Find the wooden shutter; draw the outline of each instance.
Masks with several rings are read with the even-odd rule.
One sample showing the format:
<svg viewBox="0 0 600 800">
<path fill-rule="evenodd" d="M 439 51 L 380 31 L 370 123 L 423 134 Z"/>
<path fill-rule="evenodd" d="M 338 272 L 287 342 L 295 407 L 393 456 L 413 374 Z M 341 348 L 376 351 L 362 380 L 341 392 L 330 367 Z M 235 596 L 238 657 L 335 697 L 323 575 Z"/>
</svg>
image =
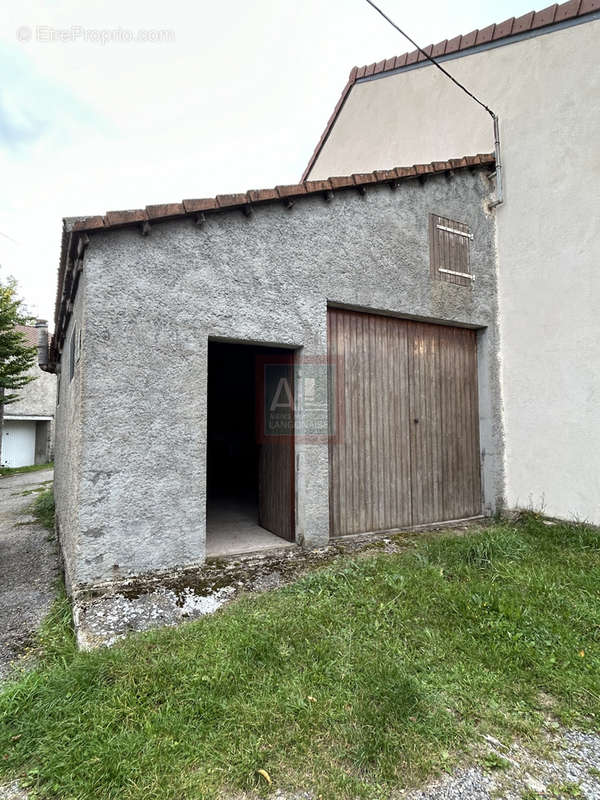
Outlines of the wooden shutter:
<svg viewBox="0 0 600 800">
<path fill-rule="evenodd" d="M 433 279 L 445 281 L 457 285 L 470 286 L 472 282 L 470 259 L 470 243 L 473 237 L 467 225 L 435 214 L 430 214 L 430 255 L 431 275 Z"/>
</svg>

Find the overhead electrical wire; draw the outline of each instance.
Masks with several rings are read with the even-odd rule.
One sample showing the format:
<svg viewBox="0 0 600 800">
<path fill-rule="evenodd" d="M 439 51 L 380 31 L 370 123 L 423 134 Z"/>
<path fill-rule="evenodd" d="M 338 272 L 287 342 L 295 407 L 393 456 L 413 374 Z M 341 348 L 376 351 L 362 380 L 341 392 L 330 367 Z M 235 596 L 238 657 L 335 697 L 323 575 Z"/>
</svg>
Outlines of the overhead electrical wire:
<svg viewBox="0 0 600 800">
<path fill-rule="evenodd" d="M 495 117 L 494 113 L 485 103 L 480 100 L 470 91 L 450 74 L 448 71 L 443 68 L 439 62 L 424 50 L 404 31 L 371 0 L 365 0 L 371 6 L 391 25 L 402 35 L 424 56 L 432 63 L 457 86 L 474 100 L 481 106 L 493 117 Z"/>
<path fill-rule="evenodd" d="M 394 28 L 403 36 L 428 60 L 435 66 L 451 81 L 477 103 L 486 110 L 493 120 L 494 126 L 495 157 L 496 159 L 496 189 L 497 199 L 490 204 L 491 207 L 502 204 L 503 198 L 502 169 L 500 155 L 500 141 L 498 116 L 484 103 L 455 78 L 433 57 L 423 49 L 380 8 L 372 0 L 365 1 L 376 11 Z"/>
</svg>

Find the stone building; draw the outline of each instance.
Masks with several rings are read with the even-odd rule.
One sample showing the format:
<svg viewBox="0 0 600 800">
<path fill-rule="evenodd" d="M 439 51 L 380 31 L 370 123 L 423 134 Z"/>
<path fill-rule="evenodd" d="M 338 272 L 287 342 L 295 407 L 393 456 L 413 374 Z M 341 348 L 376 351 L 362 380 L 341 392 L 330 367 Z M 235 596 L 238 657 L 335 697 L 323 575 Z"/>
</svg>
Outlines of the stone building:
<svg viewBox="0 0 600 800">
<path fill-rule="evenodd" d="M 36 363 L 28 372 L 35 379 L 17 392 L 19 399 L 5 406 L 2 430 L 2 467 L 17 467 L 48 463 L 53 459 L 54 439 L 54 423 L 56 399 L 56 376 L 41 370 Z M 17 326 L 18 330 L 23 334 L 29 346 L 37 348 L 39 328 L 47 334 L 47 327 L 45 321 L 39 321 L 37 326 Z"/>
<path fill-rule="evenodd" d="M 292 185 L 64 221 L 54 335 L 44 366 L 60 373 L 55 480 L 58 532 L 69 590 L 117 582 L 133 575 L 159 574 L 202 563 L 208 557 L 275 547 L 321 547 L 333 536 L 410 527 L 495 513 L 502 505 L 504 488 L 494 213 L 492 209 L 494 158 L 484 155 Z"/>
</svg>

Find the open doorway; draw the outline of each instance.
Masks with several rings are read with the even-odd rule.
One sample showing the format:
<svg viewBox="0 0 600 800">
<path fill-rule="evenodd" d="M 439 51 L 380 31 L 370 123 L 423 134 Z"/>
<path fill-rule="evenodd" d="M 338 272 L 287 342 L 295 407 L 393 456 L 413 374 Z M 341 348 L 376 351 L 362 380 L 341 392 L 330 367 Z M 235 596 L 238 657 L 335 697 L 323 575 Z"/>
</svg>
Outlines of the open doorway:
<svg viewBox="0 0 600 800">
<path fill-rule="evenodd" d="M 294 506 L 293 351 L 249 345 L 218 342 L 208 342 L 207 449 L 207 556 L 215 556 L 248 552 L 293 544 L 295 510 Z"/>
</svg>

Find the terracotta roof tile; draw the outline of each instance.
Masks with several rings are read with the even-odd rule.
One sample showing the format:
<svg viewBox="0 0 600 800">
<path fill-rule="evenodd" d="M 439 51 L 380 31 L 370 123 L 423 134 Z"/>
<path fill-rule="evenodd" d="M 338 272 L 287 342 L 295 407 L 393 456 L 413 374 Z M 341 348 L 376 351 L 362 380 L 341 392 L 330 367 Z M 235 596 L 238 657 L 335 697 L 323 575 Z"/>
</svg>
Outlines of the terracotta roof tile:
<svg viewBox="0 0 600 800">
<path fill-rule="evenodd" d="M 189 199 L 183 200 L 183 203 L 186 213 L 199 212 L 207 210 L 212 210 L 217 208 L 217 203 L 215 198 L 202 198 L 200 199 Z"/>
<path fill-rule="evenodd" d="M 426 60 L 426 55 L 431 56 L 434 45 L 432 44 L 431 44 L 426 47 L 422 48 L 423 52 L 419 52 L 418 58 L 418 62 Z"/>
<path fill-rule="evenodd" d="M 536 29 L 553 23 L 558 5 L 559 4 L 554 4 L 544 9 L 535 13 L 532 24 L 532 29 Z"/>
<path fill-rule="evenodd" d="M 324 191 L 331 191 L 333 187 L 330 180 L 326 179 L 327 180 L 317 180 L 305 181 L 304 183 L 307 193 L 313 192 Z"/>
<path fill-rule="evenodd" d="M 461 47 L 462 35 L 454 37 L 447 42 L 446 50 L 446 54 L 457 52 Z"/>
<path fill-rule="evenodd" d="M 462 36 L 461 43 L 461 50 L 466 49 L 475 45 L 478 33 L 480 32 L 476 29 Z"/>
<path fill-rule="evenodd" d="M 408 178 L 417 176 L 416 166 L 411 166 L 409 167 L 400 167 L 396 168 L 396 171 L 398 178 Z"/>
<path fill-rule="evenodd" d="M 110 211 L 106 213 L 105 220 L 105 225 L 110 226 L 114 226 L 139 222 L 147 221 L 148 217 L 145 209 L 138 209 L 136 210 Z"/>
<path fill-rule="evenodd" d="M 276 189 L 264 189 L 260 190 L 250 190 L 246 193 L 252 202 L 256 202 L 272 200 L 278 199 L 279 195 Z"/>
<path fill-rule="evenodd" d="M 230 194 L 218 195 L 215 197 L 218 208 L 224 208 L 232 206 L 237 206 L 246 204 L 250 201 L 246 193 L 241 194 Z"/>
<path fill-rule="evenodd" d="M 356 184 L 353 176 L 336 176 L 334 177 L 330 177 L 329 180 L 333 189 L 355 186 Z"/>
<path fill-rule="evenodd" d="M 513 26 L 512 35 L 523 32 L 531 29 L 531 25 L 533 20 L 534 13 L 535 12 L 531 11 L 515 19 Z"/>
<path fill-rule="evenodd" d="M 377 182 L 377 178 L 373 172 L 367 173 L 354 173 L 352 176 L 356 185 L 360 185 Z"/>
<path fill-rule="evenodd" d="M 15 330 L 22 334 L 26 341 L 26 345 L 29 347 L 36 347 L 38 338 L 38 332 L 35 326 L 21 325 L 16 325 Z"/>
<path fill-rule="evenodd" d="M 72 230 L 76 231 L 79 230 L 87 230 L 100 228 L 104 227 L 104 216 L 93 216 L 91 217 L 80 218 L 74 221 Z"/>
<path fill-rule="evenodd" d="M 163 204 L 146 206 L 147 219 L 150 220 L 161 218 L 184 215 L 185 211 L 183 203 L 173 203 L 169 204 Z"/>
<path fill-rule="evenodd" d="M 394 180 L 398 178 L 396 168 L 391 170 L 378 170 L 374 172 L 375 177 L 377 181 Z"/>
<path fill-rule="evenodd" d="M 306 188 L 303 182 L 299 184 L 285 185 L 279 185 L 275 187 L 278 192 L 280 197 L 284 198 L 285 197 L 297 196 L 299 195 L 306 194 Z"/>
<path fill-rule="evenodd" d="M 492 40 L 495 28 L 495 23 L 484 28 L 479 30 L 476 41 L 476 45 L 484 44 Z"/>
<path fill-rule="evenodd" d="M 516 19 L 513 17 L 495 25 L 490 25 L 480 30 L 476 30 L 464 35 L 455 37 L 423 49 L 434 57 L 459 52 L 474 46 L 502 39 L 531 30 L 549 26 L 576 17 L 588 14 L 600 9 L 600 0 L 568 0 L 558 5 L 550 6 L 538 12 L 529 12 Z M 417 50 L 367 66 L 354 67 L 350 73 L 350 77 L 317 145 L 301 178 L 306 179 L 316 160 L 347 97 L 356 81 L 375 72 L 382 73 L 425 61 L 425 57 Z"/>
<path fill-rule="evenodd" d="M 434 46 L 431 54 L 434 58 L 445 54 L 447 45 L 449 40 L 445 40 L 435 45 Z"/>
<path fill-rule="evenodd" d="M 569 0 L 563 3 L 558 6 L 555 16 L 555 23 L 557 23 L 577 16 L 579 12 L 581 4 L 581 0 Z"/>
<path fill-rule="evenodd" d="M 511 17 L 511 18 L 503 22 L 496 25 L 493 36 L 494 41 L 511 35 L 515 17 Z"/>
</svg>

